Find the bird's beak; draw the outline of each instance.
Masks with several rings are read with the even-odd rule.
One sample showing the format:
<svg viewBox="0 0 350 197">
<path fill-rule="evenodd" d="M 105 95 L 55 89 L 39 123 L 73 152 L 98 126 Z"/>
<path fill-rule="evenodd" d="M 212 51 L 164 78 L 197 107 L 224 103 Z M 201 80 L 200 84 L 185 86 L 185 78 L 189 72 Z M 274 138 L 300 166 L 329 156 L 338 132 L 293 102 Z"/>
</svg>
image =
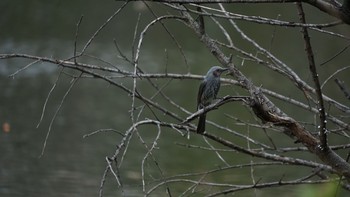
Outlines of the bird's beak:
<svg viewBox="0 0 350 197">
<path fill-rule="evenodd" d="M 220 70 L 222 74 L 224 72 L 230 69 L 228 68 L 223 68 Z"/>
<path fill-rule="evenodd" d="M 225 74 L 226 76 L 231 74 L 232 73 L 229 68 L 223 68 L 226 69 L 222 72 L 226 71 L 230 71 Z"/>
</svg>

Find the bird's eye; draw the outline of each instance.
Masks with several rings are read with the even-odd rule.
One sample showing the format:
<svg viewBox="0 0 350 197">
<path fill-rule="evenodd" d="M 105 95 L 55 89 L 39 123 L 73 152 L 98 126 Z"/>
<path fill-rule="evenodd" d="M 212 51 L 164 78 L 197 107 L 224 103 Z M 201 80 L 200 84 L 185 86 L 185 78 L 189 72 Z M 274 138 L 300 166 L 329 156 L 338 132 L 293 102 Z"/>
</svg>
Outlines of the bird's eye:
<svg viewBox="0 0 350 197">
<path fill-rule="evenodd" d="M 218 69 L 213 72 L 214 76 L 219 76 L 219 72 L 220 74 L 219 69 Z"/>
</svg>

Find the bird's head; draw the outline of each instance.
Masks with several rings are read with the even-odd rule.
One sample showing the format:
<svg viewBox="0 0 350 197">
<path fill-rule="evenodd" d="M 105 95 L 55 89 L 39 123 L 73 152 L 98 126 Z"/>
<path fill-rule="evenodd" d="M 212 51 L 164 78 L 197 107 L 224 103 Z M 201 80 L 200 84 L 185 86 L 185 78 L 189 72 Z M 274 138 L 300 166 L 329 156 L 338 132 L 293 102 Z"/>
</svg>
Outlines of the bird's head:
<svg viewBox="0 0 350 197">
<path fill-rule="evenodd" d="M 223 68 L 218 66 L 214 66 L 210 68 L 206 76 L 209 77 L 213 76 L 214 77 L 220 77 L 220 76 L 223 72 L 228 70 L 228 68 Z"/>
</svg>

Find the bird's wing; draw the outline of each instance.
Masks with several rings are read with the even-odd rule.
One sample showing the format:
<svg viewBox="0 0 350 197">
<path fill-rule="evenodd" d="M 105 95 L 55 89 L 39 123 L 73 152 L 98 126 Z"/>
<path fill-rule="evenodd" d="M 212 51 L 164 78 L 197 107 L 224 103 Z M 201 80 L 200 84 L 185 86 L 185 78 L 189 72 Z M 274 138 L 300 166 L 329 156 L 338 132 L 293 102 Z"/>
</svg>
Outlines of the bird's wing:
<svg viewBox="0 0 350 197">
<path fill-rule="evenodd" d="M 205 88 L 207 84 L 205 80 L 203 80 L 200 85 L 199 88 L 197 98 L 197 111 L 199 107 L 199 106 L 202 102 L 202 96 Z"/>
<path fill-rule="evenodd" d="M 214 95 L 213 96 L 215 100 L 217 97 L 218 92 L 220 88 L 220 80 L 219 82 L 215 84 L 214 89 Z"/>
</svg>

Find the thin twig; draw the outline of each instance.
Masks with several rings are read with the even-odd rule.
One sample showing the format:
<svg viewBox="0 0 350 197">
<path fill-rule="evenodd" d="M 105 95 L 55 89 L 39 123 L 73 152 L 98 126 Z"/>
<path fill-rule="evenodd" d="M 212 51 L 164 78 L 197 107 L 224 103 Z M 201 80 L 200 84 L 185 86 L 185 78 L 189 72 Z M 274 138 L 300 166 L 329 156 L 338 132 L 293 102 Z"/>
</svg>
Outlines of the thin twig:
<svg viewBox="0 0 350 197">
<path fill-rule="evenodd" d="M 85 45 L 83 49 L 80 53 L 79 55 L 80 55 L 84 54 L 86 50 L 98 34 L 109 24 L 111 20 L 119 14 L 128 3 L 130 1 L 125 1 L 123 5 L 122 3 L 122 6 L 113 13 L 114 14 L 110 16 L 96 31 L 90 38 Z"/>
<path fill-rule="evenodd" d="M 321 86 L 321 90 L 327 82 L 337 74 L 338 74 L 338 73 L 350 68 L 350 66 L 345 66 L 347 67 L 344 67 L 340 69 L 339 69 L 332 74 L 325 80 L 324 81 Z M 336 82 L 337 84 L 337 81 Z"/>
<path fill-rule="evenodd" d="M 103 190 L 107 175 L 110 169 L 108 165 L 107 166 L 103 174 L 100 182 L 99 193 L 99 197 L 102 197 L 103 195 Z"/>
<path fill-rule="evenodd" d="M 86 138 L 101 132 L 107 132 L 111 131 L 116 133 L 122 136 L 123 138 L 124 136 L 125 135 L 121 132 L 114 129 L 99 129 L 97 130 L 87 134 L 83 135 L 83 138 Z"/>
<path fill-rule="evenodd" d="M 77 42 L 79 33 L 80 25 L 82 21 L 83 17 L 83 15 L 82 15 L 79 20 L 76 26 L 75 40 L 74 43 L 74 62 L 77 63 L 76 59 L 77 55 Z"/>
<path fill-rule="evenodd" d="M 24 68 L 19 69 L 13 73 L 14 74 L 9 75 L 9 77 L 14 78 L 14 76 L 18 74 L 20 72 L 24 70 L 37 63 L 41 61 L 39 60 L 35 60 L 37 61 L 34 61 L 30 63 L 23 67 Z"/>
<path fill-rule="evenodd" d="M 203 138 L 206 143 L 210 148 L 210 150 L 214 151 L 217 156 L 226 166 L 230 166 L 229 164 L 217 150 L 215 150 L 215 147 L 206 139 L 208 138 L 203 137 Z"/>
<path fill-rule="evenodd" d="M 73 87 L 76 83 L 78 81 L 79 77 L 78 78 L 74 78 L 72 79 L 70 87 L 69 87 L 61 100 L 61 101 L 55 112 L 53 117 L 52 118 L 50 123 L 48 129 L 44 142 L 41 153 L 39 157 L 41 158 L 43 156 L 46 146 L 48 139 L 49 136 L 52 129 L 52 126 L 62 106 L 65 99 L 70 92 Z M 82 75 L 82 71 L 81 74 L 79 75 Z"/>
<path fill-rule="evenodd" d="M 182 124 L 186 124 L 190 122 L 201 115 L 201 114 L 206 113 L 209 111 L 214 110 L 223 105 L 229 102 L 237 101 L 241 101 L 246 102 L 250 99 L 250 97 L 244 96 L 226 96 L 220 99 L 216 102 L 211 104 L 210 105 L 205 107 L 206 108 L 201 109 L 194 113 L 190 116 L 185 119 L 182 123 Z"/>
<path fill-rule="evenodd" d="M 316 93 L 317 97 L 317 105 L 319 113 L 320 125 L 318 129 L 319 129 L 319 136 L 321 144 L 320 145 L 321 150 L 326 149 L 328 149 L 328 137 L 327 139 L 328 132 L 326 127 L 327 119 L 324 104 L 322 91 L 317 71 L 315 63 L 314 58 L 313 52 L 307 28 L 303 27 L 301 29 L 305 45 L 305 50 L 307 54 L 309 64 L 309 68 L 312 75 Z M 302 23 L 306 23 L 305 16 L 301 3 L 297 3 L 298 12 L 299 14 L 300 20 Z"/>
<path fill-rule="evenodd" d="M 346 98 L 350 100 L 350 91 L 346 86 L 343 81 L 338 80 L 340 79 L 335 79 L 336 84 L 338 85 L 340 89 L 344 94 Z"/>
<path fill-rule="evenodd" d="M 320 64 L 320 66 L 322 66 L 333 60 L 345 51 L 350 47 L 350 44 L 349 44 L 346 46 L 341 50 L 334 55 L 332 57 L 325 61 Z"/>
<path fill-rule="evenodd" d="M 48 94 L 45 100 L 42 110 L 40 118 L 37 124 L 36 128 L 40 128 L 39 127 L 43 119 L 45 112 L 48 101 L 51 95 L 51 94 L 55 88 L 62 73 L 63 73 L 63 69 L 65 68 L 61 68 L 59 74 L 56 79 L 53 85 L 48 93 Z"/>
</svg>

